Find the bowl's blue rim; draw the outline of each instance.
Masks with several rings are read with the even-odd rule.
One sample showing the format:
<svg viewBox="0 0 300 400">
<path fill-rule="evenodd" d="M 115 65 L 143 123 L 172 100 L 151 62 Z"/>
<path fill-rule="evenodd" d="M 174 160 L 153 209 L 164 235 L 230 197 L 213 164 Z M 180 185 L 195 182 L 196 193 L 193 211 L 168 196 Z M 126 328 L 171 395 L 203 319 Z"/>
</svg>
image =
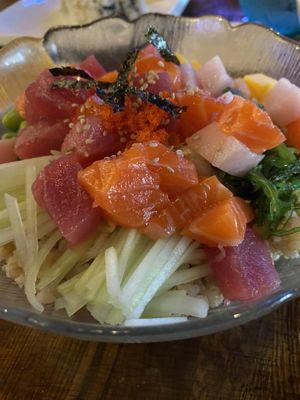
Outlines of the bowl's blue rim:
<svg viewBox="0 0 300 400">
<path fill-rule="evenodd" d="M 154 326 L 146 327 L 131 327 L 102 325 L 98 323 L 84 323 L 84 329 L 82 323 L 71 320 L 60 319 L 47 314 L 39 314 L 38 312 L 18 308 L 6 307 L 0 306 L 0 317 L 6 320 L 20 324 L 86 340 L 92 340 L 102 342 L 116 342 L 120 343 L 125 342 L 130 343 L 137 342 L 155 342 L 169 340 L 183 339 L 210 334 L 232 328 L 261 317 L 269 313 L 277 308 L 282 304 L 290 300 L 300 296 L 300 287 L 296 286 L 288 290 L 282 290 L 269 296 L 265 299 L 256 301 L 245 307 L 241 313 L 233 314 L 227 313 L 227 319 L 209 326 L 207 319 L 192 319 L 186 322 L 169 325 Z M 146 17 L 157 16 L 174 20 L 183 19 L 187 20 L 212 19 L 216 19 L 225 25 L 227 29 L 235 31 L 247 26 L 255 26 L 262 30 L 268 31 L 278 39 L 294 46 L 299 46 L 299 43 L 293 39 L 287 38 L 272 29 L 256 23 L 243 23 L 233 27 L 228 20 L 222 17 L 215 15 L 209 15 L 197 17 L 178 17 L 156 13 L 142 16 L 133 21 L 127 21 L 118 17 L 112 17 L 100 18 L 87 24 L 82 25 L 62 26 L 57 26 L 48 30 L 42 39 L 43 45 L 47 52 L 46 44 L 53 32 L 64 30 L 76 30 L 92 26 L 104 20 L 118 20 L 130 24 L 134 24 L 139 20 Z"/>
</svg>

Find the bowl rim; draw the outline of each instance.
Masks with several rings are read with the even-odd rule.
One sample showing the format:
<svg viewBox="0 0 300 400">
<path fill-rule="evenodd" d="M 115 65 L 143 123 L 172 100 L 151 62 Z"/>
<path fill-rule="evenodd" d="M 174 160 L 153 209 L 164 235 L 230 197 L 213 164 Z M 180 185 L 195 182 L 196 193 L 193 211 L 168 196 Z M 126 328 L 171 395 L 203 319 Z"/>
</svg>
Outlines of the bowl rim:
<svg viewBox="0 0 300 400">
<path fill-rule="evenodd" d="M 184 322 L 174 324 L 140 327 L 132 327 L 121 325 L 115 325 L 99 324 L 98 322 L 90 323 L 79 322 L 71 319 L 64 319 L 44 313 L 39 315 L 38 311 L 20 308 L 0 306 L 0 318 L 16 323 L 86 340 L 123 343 L 152 342 L 190 338 L 214 333 L 235 327 L 263 316 L 274 310 L 287 301 L 300 296 L 300 286 L 297 285 L 287 290 L 283 289 L 271 294 L 267 297 L 242 306 L 242 312 L 228 312 L 226 319 L 212 323 L 209 318 L 200 319 L 194 318 Z M 261 30 L 268 31 L 275 39 L 280 40 L 294 46 L 300 46 L 297 41 L 283 36 L 271 28 L 255 23 L 243 23 L 233 27 L 226 18 L 216 15 L 206 15 L 198 17 L 179 17 L 155 13 L 143 15 L 133 21 L 127 21 L 119 17 L 110 17 L 100 18 L 87 24 L 66 26 L 62 25 L 50 28 L 40 40 L 47 53 L 47 43 L 53 33 L 66 30 L 76 30 L 88 28 L 105 20 L 118 20 L 129 25 L 136 24 L 140 19 L 155 17 L 159 17 L 174 21 L 179 20 L 217 20 L 224 25 L 227 30 L 236 31 L 249 26 L 254 26 Z M 19 43 L 28 36 L 15 39 Z M 215 315 L 218 310 L 210 312 Z M 1 49 L 5 49 L 11 42 Z"/>
</svg>

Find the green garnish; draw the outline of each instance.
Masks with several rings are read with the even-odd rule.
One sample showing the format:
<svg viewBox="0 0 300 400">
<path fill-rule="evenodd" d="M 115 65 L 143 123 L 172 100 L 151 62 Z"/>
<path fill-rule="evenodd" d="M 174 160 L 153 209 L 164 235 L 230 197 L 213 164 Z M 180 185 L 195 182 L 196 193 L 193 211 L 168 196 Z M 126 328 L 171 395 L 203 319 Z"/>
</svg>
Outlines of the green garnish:
<svg viewBox="0 0 300 400">
<path fill-rule="evenodd" d="M 238 196 L 242 197 L 250 201 L 256 212 L 256 224 L 262 228 L 262 232 L 265 238 L 272 236 L 285 236 L 293 233 L 300 232 L 300 226 L 292 229 L 284 229 L 293 212 L 300 207 L 297 195 L 296 190 L 300 189 L 300 159 L 296 157 L 294 148 L 282 144 L 275 148 L 266 152 L 266 156 L 258 166 L 252 170 L 244 178 L 238 178 L 222 172 L 219 173 L 220 180 Z"/>
<path fill-rule="evenodd" d="M 235 95 L 245 98 L 244 94 L 239 90 L 240 89 L 230 87 L 227 87 L 221 92 L 225 94 L 225 93 L 230 92 L 234 95 Z"/>
</svg>

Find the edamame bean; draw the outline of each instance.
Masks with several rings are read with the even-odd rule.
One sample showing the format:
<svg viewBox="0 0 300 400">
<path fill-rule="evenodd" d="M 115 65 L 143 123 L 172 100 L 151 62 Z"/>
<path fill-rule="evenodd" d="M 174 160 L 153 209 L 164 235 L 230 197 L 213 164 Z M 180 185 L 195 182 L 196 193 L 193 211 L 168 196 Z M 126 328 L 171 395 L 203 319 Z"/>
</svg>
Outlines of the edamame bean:
<svg viewBox="0 0 300 400">
<path fill-rule="evenodd" d="M 10 131 L 18 131 L 18 130 L 23 119 L 20 115 L 17 110 L 13 108 L 5 113 L 2 118 L 2 123 L 4 127 Z"/>
</svg>

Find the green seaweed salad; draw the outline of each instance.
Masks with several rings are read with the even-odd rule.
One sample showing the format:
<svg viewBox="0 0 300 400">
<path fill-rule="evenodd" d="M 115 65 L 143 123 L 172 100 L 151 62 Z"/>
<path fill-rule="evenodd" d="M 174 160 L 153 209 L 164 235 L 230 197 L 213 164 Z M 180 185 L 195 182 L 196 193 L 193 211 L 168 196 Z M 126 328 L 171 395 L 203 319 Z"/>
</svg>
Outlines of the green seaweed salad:
<svg viewBox="0 0 300 400">
<path fill-rule="evenodd" d="M 234 194 L 250 201 L 256 213 L 256 224 L 260 229 L 262 236 L 267 239 L 272 236 L 286 236 L 300 231 L 300 226 L 290 229 L 285 228 L 294 212 L 300 208 L 299 190 L 300 188 L 300 160 L 296 155 L 297 150 L 284 144 L 281 144 L 277 147 L 268 151 L 260 164 L 249 172 L 246 176 L 239 178 L 221 171 L 217 172 L 220 179 Z"/>
</svg>

